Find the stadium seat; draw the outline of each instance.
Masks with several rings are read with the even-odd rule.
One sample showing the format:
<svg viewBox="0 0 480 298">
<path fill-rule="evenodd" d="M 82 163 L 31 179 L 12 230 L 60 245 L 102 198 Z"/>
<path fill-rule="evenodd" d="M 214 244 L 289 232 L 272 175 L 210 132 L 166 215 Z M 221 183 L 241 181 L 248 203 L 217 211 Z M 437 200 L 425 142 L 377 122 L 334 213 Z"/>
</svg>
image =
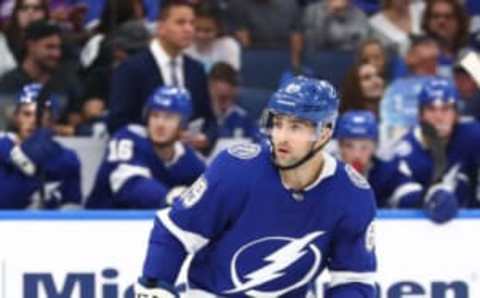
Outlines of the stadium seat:
<svg viewBox="0 0 480 298">
<path fill-rule="evenodd" d="M 252 119 L 256 120 L 260 118 L 263 108 L 264 108 L 273 92 L 273 91 L 266 89 L 246 87 L 240 87 L 238 97 L 238 104 L 246 110 Z"/>
<path fill-rule="evenodd" d="M 283 72 L 290 68 L 290 54 L 288 50 L 258 49 L 243 50 L 242 56 L 241 81 L 241 86 L 252 87 L 270 89 L 274 89 L 278 87 L 278 83 Z"/>
<path fill-rule="evenodd" d="M 348 71 L 352 66 L 354 62 L 354 53 L 345 51 L 324 51 L 305 56 L 303 62 L 304 67 L 307 68 L 312 69 L 315 76 L 321 79 L 325 79 L 332 83 L 335 87 L 339 88 L 346 75 Z"/>
</svg>

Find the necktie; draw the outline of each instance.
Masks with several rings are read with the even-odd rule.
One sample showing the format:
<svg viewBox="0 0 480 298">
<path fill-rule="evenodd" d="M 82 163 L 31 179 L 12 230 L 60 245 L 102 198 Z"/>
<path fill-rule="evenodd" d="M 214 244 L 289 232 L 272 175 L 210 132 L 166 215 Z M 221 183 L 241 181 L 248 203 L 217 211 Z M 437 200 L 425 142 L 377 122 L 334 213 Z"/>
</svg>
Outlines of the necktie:
<svg viewBox="0 0 480 298">
<path fill-rule="evenodd" d="M 172 86 L 179 86 L 179 81 L 178 79 L 176 70 L 177 66 L 177 62 L 175 59 L 171 59 L 169 64 L 170 66 L 170 70 L 171 82 Z"/>
</svg>

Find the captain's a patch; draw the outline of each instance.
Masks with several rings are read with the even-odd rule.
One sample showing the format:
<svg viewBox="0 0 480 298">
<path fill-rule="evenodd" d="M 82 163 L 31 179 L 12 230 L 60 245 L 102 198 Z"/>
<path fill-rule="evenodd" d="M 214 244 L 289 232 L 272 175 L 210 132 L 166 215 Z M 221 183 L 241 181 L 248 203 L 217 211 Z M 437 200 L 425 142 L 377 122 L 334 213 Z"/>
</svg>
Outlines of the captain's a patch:
<svg viewBox="0 0 480 298">
<path fill-rule="evenodd" d="M 370 189 L 370 186 L 368 182 L 365 178 L 364 176 L 359 173 L 351 166 L 347 164 L 345 167 L 345 169 L 349 177 L 353 184 L 359 188 L 364 189 Z"/>
<path fill-rule="evenodd" d="M 227 152 L 231 155 L 237 158 L 245 160 L 252 159 L 256 157 L 260 154 L 261 150 L 261 148 L 259 145 L 255 144 L 245 143 L 247 144 L 241 144 L 235 145 L 229 148 L 228 148 Z"/>
</svg>

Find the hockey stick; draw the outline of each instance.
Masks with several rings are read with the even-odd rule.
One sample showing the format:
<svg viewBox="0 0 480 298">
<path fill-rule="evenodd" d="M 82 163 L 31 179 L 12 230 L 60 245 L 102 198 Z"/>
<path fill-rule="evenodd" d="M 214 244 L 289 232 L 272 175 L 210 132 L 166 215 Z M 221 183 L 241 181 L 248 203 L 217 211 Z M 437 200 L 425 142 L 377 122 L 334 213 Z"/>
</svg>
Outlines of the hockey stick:
<svg viewBox="0 0 480 298">
<path fill-rule="evenodd" d="M 447 144 L 446 140 L 440 137 L 437 132 L 435 128 L 431 125 L 427 123 L 423 122 L 421 125 L 422 133 L 426 140 L 431 151 L 433 162 L 433 169 L 431 179 L 431 183 L 434 184 L 442 180 L 444 174 L 446 170 L 448 161 L 447 159 L 446 148 Z"/>
</svg>

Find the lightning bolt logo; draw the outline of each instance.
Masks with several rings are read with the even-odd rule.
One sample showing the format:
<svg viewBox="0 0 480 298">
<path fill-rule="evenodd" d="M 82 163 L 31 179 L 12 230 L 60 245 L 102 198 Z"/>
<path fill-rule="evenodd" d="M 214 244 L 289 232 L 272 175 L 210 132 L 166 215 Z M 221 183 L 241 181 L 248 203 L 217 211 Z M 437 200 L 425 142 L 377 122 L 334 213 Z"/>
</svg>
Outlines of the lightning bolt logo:
<svg viewBox="0 0 480 298">
<path fill-rule="evenodd" d="M 301 238 L 270 237 L 261 239 L 248 244 L 240 249 L 235 255 L 232 261 L 232 279 L 236 287 L 223 293 L 228 294 L 238 293 L 249 290 L 279 278 L 287 274 L 283 271 L 289 267 L 304 256 L 312 249 L 315 257 L 315 264 L 309 272 L 299 283 L 295 284 L 293 288 L 298 287 L 307 282 L 316 270 L 320 262 L 321 255 L 317 248 L 311 244 L 312 241 L 323 234 L 323 231 L 317 231 L 308 234 Z M 276 241 L 280 240 L 286 240 L 290 242 L 263 259 L 268 264 L 244 276 L 247 282 L 242 283 L 238 277 L 235 266 L 236 260 L 243 251 L 261 242 L 270 241 Z M 283 291 L 276 291 L 274 296 Z M 253 291 L 257 296 L 259 292 Z M 287 291 L 292 290 L 290 286 Z"/>
</svg>

